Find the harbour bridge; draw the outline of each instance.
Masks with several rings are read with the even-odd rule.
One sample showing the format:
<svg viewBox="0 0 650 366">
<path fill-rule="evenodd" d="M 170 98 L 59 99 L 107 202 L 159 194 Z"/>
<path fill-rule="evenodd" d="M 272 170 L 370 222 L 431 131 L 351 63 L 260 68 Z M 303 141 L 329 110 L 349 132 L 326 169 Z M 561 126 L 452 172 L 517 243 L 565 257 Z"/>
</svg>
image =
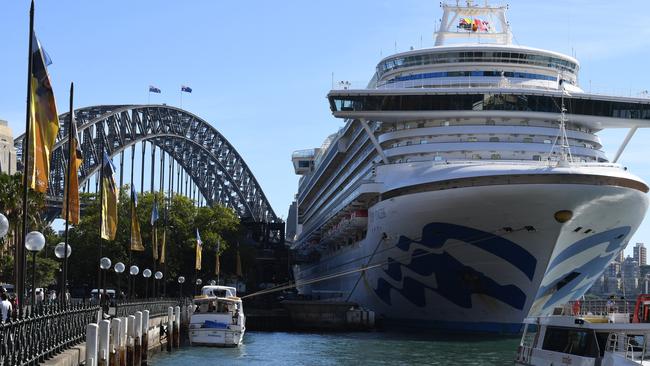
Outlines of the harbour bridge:
<svg viewBox="0 0 650 366">
<path fill-rule="evenodd" d="M 86 192 L 98 192 L 99 172 L 103 149 L 111 158 L 119 156 L 119 185 L 122 186 L 125 174 L 124 163 L 125 154 L 130 155 L 131 181 L 133 181 L 134 167 L 140 165 L 140 192 L 144 191 L 145 176 L 149 179 L 151 192 L 155 190 L 156 170 L 161 190 L 167 180 L 167 190 L 172 194 L 182 194 L 201 204 L 211 205 L 217 203 L 234 209 L 244 222 L 281 224 L 255 177 L 242 157 L 225 137 L 205 120 L 183 109 L 165 105 L 98 105 L 75 110 L 79 140 L 84 159 L 80 171 L 80 189 Z M 49 185 L 47 194 L 48 218 L 53 219 L 59 215 L 64 191 L 64 178 L 67 165 L 68 133 L 70 113 L 59 115 L 61 125 L 52 154 Z M 24 134 L 14 140 L 19 162 L 21 162 Z M 138 143 L 141 154 L 139 164 L 135 163 L 136 147 Z M 145 169 L 145 162 L 150 156 L 149 169 Z"/>
</svg>

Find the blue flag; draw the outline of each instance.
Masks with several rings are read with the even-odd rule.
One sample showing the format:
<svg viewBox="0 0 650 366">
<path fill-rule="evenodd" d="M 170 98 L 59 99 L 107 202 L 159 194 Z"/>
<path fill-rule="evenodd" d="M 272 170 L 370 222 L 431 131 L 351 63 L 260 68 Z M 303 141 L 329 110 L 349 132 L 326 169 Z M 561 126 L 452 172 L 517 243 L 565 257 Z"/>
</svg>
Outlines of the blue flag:
<svg viewBox="0 0 650 366">
<path fill-rule="evenodd" d="M 149 88 L 149 92 L 156 93 L 161 93 L 161 89 L 158 88 L 152 85 L 150 85 Z"/>
<path fill-rule="evenodd" d="M 158 201 L 154 200 L 153 207 L 152 209 L 150 222 L 152 226 L 154 225 L 159 218 L 159 215 L 157 206 L 157 202 Z"/>
<path fill-rule="evenodd" d="M 192 88 L 188 87 L 189 86 L 182 85 L 181 87 L 181 91 L 183 92 L 192 93 Z"/>
</svg>

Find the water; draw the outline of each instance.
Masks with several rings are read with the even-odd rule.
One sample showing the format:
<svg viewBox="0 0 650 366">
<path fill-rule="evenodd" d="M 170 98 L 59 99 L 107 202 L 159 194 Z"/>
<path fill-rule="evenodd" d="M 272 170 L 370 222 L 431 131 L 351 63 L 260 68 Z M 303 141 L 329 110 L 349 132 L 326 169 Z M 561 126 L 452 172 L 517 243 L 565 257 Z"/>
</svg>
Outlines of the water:
<svg viewBox="0 0 650 366">
<path fill-rule="evenodd" d="M 173 365 L 193 366 L 214 364 L 225 365 L 402 365 L 478 365 L 482 366 L 495 365 L 512 365 L 519 339 L 494 336 L 429 336 L 379 332 L 365 333 L 331 333 L 321 334 L 266 332 L 246 332 L 243 346 L 235 348 L 185 347 L 170 354 L 163 352 L 155 354 L 150 363 L 156 366 Z"/>
</svg>

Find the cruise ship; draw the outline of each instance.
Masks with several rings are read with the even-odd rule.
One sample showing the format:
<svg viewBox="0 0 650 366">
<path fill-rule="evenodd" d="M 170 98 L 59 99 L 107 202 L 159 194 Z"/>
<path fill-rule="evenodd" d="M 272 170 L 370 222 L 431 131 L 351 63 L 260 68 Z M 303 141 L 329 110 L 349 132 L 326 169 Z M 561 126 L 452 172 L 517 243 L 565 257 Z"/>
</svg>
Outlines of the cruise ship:
<svg viewBox="0 0 650 366">
<path fill-rule="evenodd" d="M 345 126 L 327 138 L 320 148 L 296 151 L 291 157 L 296 172 L 300 177 L 298 193 L 290 209 L 288 233 L 293 236 L 294 274 L 299 292 L 314 299 L 352 301 L 372 311 L 388 326 L 436 328 L 472 332 L 517 333 L 525 316 L 548 314 L 557 306 L 584 294 L 623 248 L 642 222 L 648 207 L 648 184 L 616 162 L 637 129 L 650 126 L 650 99 L 592 94 L 582 90 L 578 84 L 579 61 L 561 53 L 515 45 L 504 7 L 468 2 L 441 5 L 443 13 L 433 47 L 394 54 L 380 60 L 366 88 L 356 89 L 345 83 L 327 94 L 333 116 L 345 120 Z M 610 128 L 622 128 L 630 131 L 612 159 L 605 154 L 597 132 Z"/>
</svg>

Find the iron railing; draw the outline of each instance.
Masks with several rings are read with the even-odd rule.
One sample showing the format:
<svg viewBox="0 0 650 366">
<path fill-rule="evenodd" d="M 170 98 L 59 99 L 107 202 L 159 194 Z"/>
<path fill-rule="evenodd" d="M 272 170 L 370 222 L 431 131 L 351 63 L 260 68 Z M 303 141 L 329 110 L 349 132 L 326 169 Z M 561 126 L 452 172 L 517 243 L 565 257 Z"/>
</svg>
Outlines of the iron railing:
<svg viewBox="0 0 650 366">
<path fill-rule="evenodd" d="M 95 305 L 69 305 L 65 307 L 60 304 L 49 304 L 26 309 L 25 314 L 21 317 L 17 317 L 5 323 L 0 323 L 0 366 L 13 365 L 36 364 L 84 340 L 87 324 L 95 322 L 97 318 L 97 312 L 100 308 Z"/>
<path fill-rule="evenodd" d="M 114 302 L 115 310 L 109 308 L 109 314 L 118 317 L 124 317 L 135 314 L 138 311 L 149 310 L 149 317 L 152 318 L 158 316 L 162 316 L 167 315 L 168 307 L 183 306 L 185 303 L 185 299 L 179 299 L 162 298 L 158 299 L 143 299 L 120 301 Z"/>
</svg>

